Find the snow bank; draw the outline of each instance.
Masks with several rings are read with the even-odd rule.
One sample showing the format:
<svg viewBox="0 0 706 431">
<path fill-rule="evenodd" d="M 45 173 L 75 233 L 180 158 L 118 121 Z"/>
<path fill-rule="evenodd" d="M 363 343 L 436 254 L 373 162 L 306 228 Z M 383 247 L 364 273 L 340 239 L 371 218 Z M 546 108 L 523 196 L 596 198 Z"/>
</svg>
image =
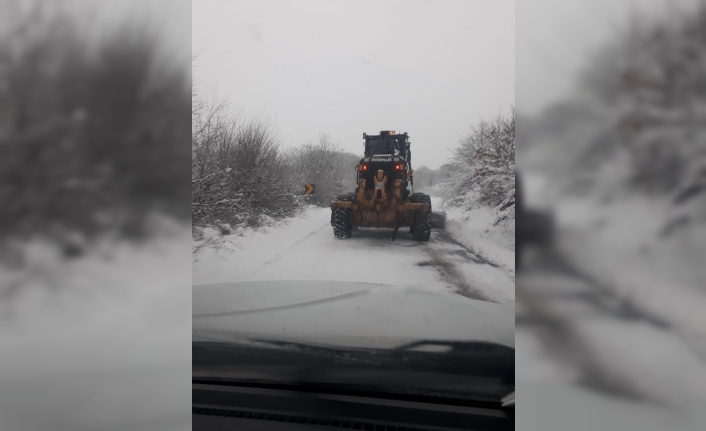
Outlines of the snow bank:
<svg viewBox="0 0 706 431">
<path fill-rule="evenodd" d="M 3 353 L 0 358 L 0 416 L 17 429 L 127 429 L 145 427 L 155 429 L 190 429 L 190 385 L 191 353 L 189 342 L 191 335 L 191 254 L 189 248 L 190 236 L 187 226 L 172 226 L 171 232 L 141 245 L 106 243 L 97 246 L 85 257 L 69 261 L 63 260 L 52 245 L 38 241 L 25 245 L 26 265 L 21 269 L 0 269 L 0 283 L 5 286 L 17 286 L 16 295 L 4 298 L 1 307 L 0 343 Z"/>
<path fill-rule="evenodd" d="M 478 256 L 492 264 L 501 268 L 513 276 L 515 272 L 515 228 L 514 219 L 494 226 L 497 215 L 492 209 L 481 206 L 471 209 L 463 209 L 455 207 L 445 207 L 441 206 L 440 198 L 433 197 L 432 204 L 434 211 L 445 211 L 447 215 L 446 230 L 452 237 Z"/>
<path fill-rule="evenodd" d="M 200 244 L 216 236 L 220 238 L 222 246 L 204 248 L 198 253 L 197 260 L 193 265 L 193 285 L 219 282 L 242 281 L 247 279 L 263 266 L 272 264 L 277 262 L 285 252 L 324 228 L 330 228 L 330 209 L 313 206 L 309 206 L 306 210 L 294 217 L 276 222 L 259 228 L 248 228 L 230 235 L 220 236 L 215 231 L 207 232 L 206 239 L 194 244 Z"/>
<path fill-rule="evenodd" d="M 703 224 L 687 226 L 666 238 L 659 236 L 665 221 L 671 213 L 669 203 L 640 198 L 631 198 L 613 202 L 584 200 L 565 202 L 560 206 L 557 218 L 561 231 L 559 248 L 573 266 L 606 288 L 613 289 L 618 296 L 645 313 L 679 331 L 702 356 L 706 358 L 706 279 L 706 228 Z"/>
</svg>

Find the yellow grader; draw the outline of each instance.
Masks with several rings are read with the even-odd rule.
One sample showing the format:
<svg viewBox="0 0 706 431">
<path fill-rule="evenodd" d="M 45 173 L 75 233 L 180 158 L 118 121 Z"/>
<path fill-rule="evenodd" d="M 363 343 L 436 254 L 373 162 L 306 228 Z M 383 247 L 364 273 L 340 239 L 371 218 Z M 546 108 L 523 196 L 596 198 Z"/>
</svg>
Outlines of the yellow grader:
<svg viewBox="0 0 706 431">
<path fill-rule="evenodd" d="M 331 204 L 331 221 L 335 237 L 340 238 L 350 238 L 354 228 L 361 227 L 393 228 L 393 241 L 399 228 L 409 226 L 414 239 L 418 241 L 429 241 L 433 222 L 438 227 L 444 227 L 444 214 L 432 214 L 431 198 L 423 193 L 410 193 L 408 186 L 413 187 L 413 171 L 411 167 L 411 156 L 409 136 L 405 133 L 397 134 L 392 131 L 381 131 L 379 136 L 363 134 L 365 149 L 365 154 L 356 167 L 358 185 L 355 192 L 338 196 Z"/>
</svg>

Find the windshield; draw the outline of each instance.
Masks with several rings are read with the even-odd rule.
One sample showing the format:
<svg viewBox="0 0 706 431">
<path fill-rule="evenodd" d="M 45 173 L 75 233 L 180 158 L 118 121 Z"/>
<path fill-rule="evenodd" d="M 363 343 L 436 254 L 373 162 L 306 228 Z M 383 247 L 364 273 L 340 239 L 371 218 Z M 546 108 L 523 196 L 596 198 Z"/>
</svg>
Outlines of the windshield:
<svg viewBox="0 0 706 431">
<path fill-rule="evenodd" d="M 385 65 L 392 54 L 372 45 L 351 65 L 335 60 L 340 53 L 356 52 L 361 23 L 339 21 L 346 8 L 333 4 L 313 21 L 307 12 L 292 7 L 285 18 L 272 17 L 268 6 L 194 2 L 193 30 L 195 44 L 192 140 L 192 302 L 194 379 L 224 379 L 230 382 L 322 386 L 374 392 L 430 394 L 498 403 L 514 389 L 515 272 L 514 243 L 514 113 L 500 111 L 491 124 L 478 118 L 461 93 L 480 73 L 493 81 L 473 86 L 475 99 L 493 106 L 513 106 L 515 93 L 497 94 L 487 89 L 514 87 L 512 75 L 494 67 L 514 61 L 514 49 L 497 48 L 487 52 L 497 58 L 484 61 L 493 72 L 474 68 L 465 44 L 424 27 L 421 32 L 446 47 L 400 41 L 426 63 L 408 58 L 403 48 L 393 70 Z M 512 33 L 513 19 L 499 20 L 490 27 L 501 36 Z M 462 14 L 447 17 L 448 28 L 465 28 Z M 480 7 L 472 2 L 458 6 L 475 17 Z M 407 34 L 403 21 L 387 23 L 397 29 L 392 34 Z M 480 40 L 491 40 L 485 29 L 477 35 Z M 275 37 L 278 31 L 286 31 L 287 38 Z"/>
<path fill-rule="evenodd" d="M 401 155 L 405 145 L 403 138 L 389 137 L 384 138 L 367 138 L 366 145 L 365 154 L 369 155 L 386 154 Z"/>
<path fill-rule="evenodd" d="M 389 144 L 388 140 L 375 138 L 368 138 L 366 145 L 366 155 L 387 154 L 391 154 L 391 147 Z"/>
</svg>

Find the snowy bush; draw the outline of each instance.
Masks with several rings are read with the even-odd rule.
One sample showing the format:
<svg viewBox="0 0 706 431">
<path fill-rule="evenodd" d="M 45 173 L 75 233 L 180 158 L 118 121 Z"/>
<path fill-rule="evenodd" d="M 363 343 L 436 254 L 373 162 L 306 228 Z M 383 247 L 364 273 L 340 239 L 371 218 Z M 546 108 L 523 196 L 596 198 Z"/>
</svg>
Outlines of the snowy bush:
<svg viewBox="0 0 706 431">
<path fill-rule="evenodd" d="M 194 109 L 192 147 L 192 222 L 195 226 L 216 228 L 221 231 L 229 230 L 222 225 L 227 224 L 234 228 L 261 226 L 262 215 L 277 219 L 293 216 L 301 206 L 302 198 L 287 190 L 285 162 L 273 124 L 261 117 L 245 120 L 228 112 L 225 104 L 209 105 L 197 99 Z"/>
<path fill-rule="evenodd" d="M 617 76 L 618 82 L 617 102 L 620 110 L 620 128 L 624 142 L 632 157 L 633 181 L 641 187 L 650 191 L 675 193 L 676 196 L 692 197 L 706 190 L 706 55 L 706 5 L 702 5 L 697 13 L 665 20 L 658 24 L 636 29 L 623 47 L 625 58 Z"/>
<path fill-rule="evenodd" d="M 321 134 L 317 144 L 308 143 L 289 151 L 286 156 L 287 168 L 288 188 L 292 190 L 303 190 L 305 183 L 316 184 L 316 195 L 307 198 L 310 203 L 327 206 L 340 194 L 348 192 L 353 192 L 356 186 L 356 176 L 355 169 L 361 157 L 350 153 L 343 152 L 340 147 L 332 142 L 328 134 Z"/>
<path fill-rule="evenodd" d="M 286 151 L 282 149 L 273 124 L 262 117 L 245 120 L 240 116 L 229 111 L 226 103 L 207 100 L 193 89 L 192 120 L 192 220 L 195 241 L 202 241 L 203 229 L 208 228 L 223 235 L 235 233 L 245 228 L 258 228 L 292 216 L 309 204 L 327 205 L 339 194 L 355 189 L 355 167 L 360 157 L 342 151 L 339 146 L 332 143 L 328 135 L 322 134 L 317 144 L 309 143 Z M 316 195 L 304 196 L 305 183 L 316 184 Z M 202 249 L 205 244 L 221 244 L 213 238 L 197 246 Z"/>
<path fill-rule="evenodd" d="M 592 187 L 592 192 L 614 197 L 616 193 L 648 195 L 659 200 L 669 200 L 675 209 L 674 219 L 665 221 L 665 233 L 673 231 L 676 226 L 684 226 L 691 222 L 706 220 L 706 205 L 702 204 L 706 185 L 706 54 L 706 5 L 702 4 L 688 13 L 674 13 L 656 20 L 634 19 L 629 32 L 617 43 L 599 52 L 582 78 L 581 84 L 591 96 L 590 100 L 592 111 L 611 113 L 611 118 L 597 125 L 580 160 L 585 168 L 572 170 L 571 175 L 574 182 L 579 182 L 577 172 L 582 172 L 583 177 Z M 577 118 L 565 124 L 575 135 L 579 135 L 576 130 Z"/>
<path fill-rule="evenodd" d="M 478 204 L 494 208 L 498 213 L 498 220 L 514 220 L 515 186 L 515 122 L 513 109 L 509 115 L 497 117 L 493 122 L 482 121 L 472 129 L 471 133 L 460 140 L 459 145 L 455 150 L 451 161 L 445 168 L 449 179 L 439 187 L 444 204 L 468 208 Z"/>
<path fill-rule="evenodd" d="M 147 27 L 138 24 L 126 25 L 88 38 L 82 21 L 63 11 L 60 2 L 4 2 L 0 28 L 0 190 L 0 242 L 12 237 L 40 236 L 61 242 L 77 235 L 89 240 L 109 232 L 140 239 L 146 234 L 145 221 L 154 211 L 185 218 L 189 189 L 183 171 L 189 167 L 188 135 L 189 77 L 185 66 L 160 60 L 157 38 Z"/>
</svg>

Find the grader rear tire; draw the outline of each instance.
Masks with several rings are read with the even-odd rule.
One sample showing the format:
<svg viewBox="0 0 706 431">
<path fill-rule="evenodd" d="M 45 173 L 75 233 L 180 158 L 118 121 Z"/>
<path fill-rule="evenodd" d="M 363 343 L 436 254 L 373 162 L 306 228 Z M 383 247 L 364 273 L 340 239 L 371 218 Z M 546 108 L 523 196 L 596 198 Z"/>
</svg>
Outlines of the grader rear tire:
<svg viewBox="0 0 706 431">
<path fill-rule="evenodd" d="M 336 208 L 333 212 L 332 217 L 332 224 L 335 237 L 343 239 L 351 238 L 353 227 L 350 219 L 350 210 L 340 208 Z M 336 197 L 335 201 L 351 202 L 355 201 L 356 193 L 348 193 Z"/>
<path fill-rule="evenodd" d="M 352 225 L 350 221 L 350 211 L 348 210 L 338 208 L 334 210 L 333 219 L 333 225 L 334 237 L 344 239 L 352 237 Z"/>
</svg>

